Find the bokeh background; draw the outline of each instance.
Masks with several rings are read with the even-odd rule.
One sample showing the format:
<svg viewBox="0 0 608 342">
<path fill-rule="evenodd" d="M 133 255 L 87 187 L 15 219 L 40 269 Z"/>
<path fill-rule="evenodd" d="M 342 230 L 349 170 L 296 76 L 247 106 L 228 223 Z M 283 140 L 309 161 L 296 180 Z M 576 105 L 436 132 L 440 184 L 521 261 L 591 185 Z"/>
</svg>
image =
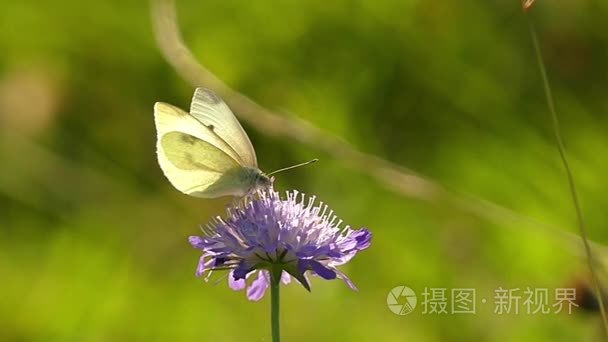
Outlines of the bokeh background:
<svg viewBox="0 0 608 342">
<path fill-rule="evenodd" d="M 577 311 L 572 314 L 495 314 L 492 303 L 495 288 L 561 288 L 589 280 L 576 235 L 575 214 L 556 146 L 527 24 L 518 1 L 286 1 L 184 0 L 176 3 L 184 39 L 198 60 L 234 89 L 283 116 L 298 117 L 360 150 L 414 171 L 448 190 L 450 199 L 407 195 L 391 182 L 383 182 L 317 145 L 267 133 L 243 122 L 257 151 L 261 169 L 268 171 L 317 157 L 319 164 L 279 175 L 277 187 L 316 194 L 352 227 L 368 227 L 374 234 L 372 246 L 343 268 L 360 289 L 355 293 L 339 281 L 314 281 L 312 294 L 293 284 L 282 290 L 282 332 L 285 341 L 566 341 L 599 340 L 601 328 L 598 313 Z M 1 2 L 0 23 L 0 341 L 269 341 L 269 299 L 254 304 L 227 288 L 224 278 L 216 286 L 193 277 L 199 253 L 188 245 L 187 236 L 199 233 L 198 225 L 223 212 L 230 199 L 205 200 L 187 197 L 172 188 L 157 166 L 152 105 L 161 100 L 187 109 L 194 87 L 179 76 L 159 52 L 150 20 L 150 4 L 144 1 L 7 1 Z M 537 28 L 591 239 L 602 246 L 608 242 L 607 194 L 608 146 L 607 90 L 608 3 L 601 1 L 539 1 L 529 15 Z M 396 316 L 385 306 L 389 289 L 404 284 L 421 293 L 425 287 L 476 288 L 478 304 L 476 315 L 422 315 L 420 306 L 408 316 Z"/>
</svg>

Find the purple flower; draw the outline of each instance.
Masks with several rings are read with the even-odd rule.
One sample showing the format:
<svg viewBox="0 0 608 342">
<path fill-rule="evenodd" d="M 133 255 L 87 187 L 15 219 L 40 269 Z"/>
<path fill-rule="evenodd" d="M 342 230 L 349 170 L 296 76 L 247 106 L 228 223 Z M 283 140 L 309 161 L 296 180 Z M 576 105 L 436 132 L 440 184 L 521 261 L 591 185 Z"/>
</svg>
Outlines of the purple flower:
<svg viewBox="0 0 608 342">
<path fill-rule="evenodd" d="M 247 297 L 251 300 L 256 301 L 262 298 L 270 283 L 270 269 L 279 266 L 282 271 L 281 279 L 284 284 L 289 284 L 292 276 L 308 290 L 310 290 L 307 273 L 326 279 L 340 278 L 350 287 L 356 291 L 354 284 L 336 267 L 349 261 L 360 251 L 369 247 L 372 234 L 366 229 L 353 230 L 348 226 L 340 228 L 341 222 L 324 203 L 315 204 L 315 196 L 308 197 L 295 191 L 287 192 L 287 199 L 281 199 L 279 193 L 270 188 L 246 197 L 228 209 L 226 220 L 218 217 L 211 223 L 202 228 L 204 236 L 192 236 L 188 239 L 192 246 L 203 251 L 197 270 L 197 276 L 206 275 L 206 281 L 214 270 L 230 270 L 229 279 L 229 286 L 235 290 L 247 289 Z"/>
</svg>

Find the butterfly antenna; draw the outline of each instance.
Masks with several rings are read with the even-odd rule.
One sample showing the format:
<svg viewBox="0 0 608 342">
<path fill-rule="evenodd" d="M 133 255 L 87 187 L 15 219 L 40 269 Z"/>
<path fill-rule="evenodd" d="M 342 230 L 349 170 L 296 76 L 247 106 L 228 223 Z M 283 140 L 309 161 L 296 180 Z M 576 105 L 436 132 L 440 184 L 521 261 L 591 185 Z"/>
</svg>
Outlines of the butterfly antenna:
<svg viewBox="0 0 608 342">
<path fill-rule="evenodd" d="M 273 171 L 266 176 L 270 176 L 277 173 L 292 169 L 311 164 L 316 162 L 319 160 L 316 158 L 309 161 L 291 166 L 277 170 Z"/>
</svg>

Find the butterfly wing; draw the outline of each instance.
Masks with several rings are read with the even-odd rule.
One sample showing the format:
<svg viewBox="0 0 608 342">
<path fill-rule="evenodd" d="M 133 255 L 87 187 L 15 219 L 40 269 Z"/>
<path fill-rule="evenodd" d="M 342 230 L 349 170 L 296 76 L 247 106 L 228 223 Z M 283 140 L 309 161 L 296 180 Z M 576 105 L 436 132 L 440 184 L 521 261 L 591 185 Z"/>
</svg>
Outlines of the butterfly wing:
<svg viewBox="0 0 608 342">
<path fill-rule="evenodd" d="M 206 127 L 211 130 L 221 139 L 227 143 L 230 147 L 226 153 L 232 152 L 237 155 L 237 159 L 242 165 L 257 168 L 257 161 L 255 151 L 246 133 L 232 112 L 223 100 L 210 90 L 202 88 L 197 88 L 193 96 L 190 111 L 190 115 L 200 122 Z"/>
<path fill-rule="evenodd" d="M 164 134 L 174 131 L 182 132 L 193 136 L 210 143 L 228 155 L 233 159 L 241 164 L 239 156 L 230 145 L 215 132 L 195 118 L 179 108 L 165 103 L 157 102 L 154 107 L 155 122 L 157 130 L 158 142 Z"/>
<path fill-rule="evenodd" d="M 242 196 L 251 186 L 251 177 L 248 177 L 248 169 L 242 167 L 235 157 L 227 152 L 231 149 L 224 141 L 193 117 L 176 107 L 163 103 L 156 103 L 155 108 L 155 121 L 158 135 L 157 146 L 157 154 L 159 163 L 165 175 L 174 187 L 184 193 L 198 197 L 211 198 L 229 195 Z"/>
</svg>

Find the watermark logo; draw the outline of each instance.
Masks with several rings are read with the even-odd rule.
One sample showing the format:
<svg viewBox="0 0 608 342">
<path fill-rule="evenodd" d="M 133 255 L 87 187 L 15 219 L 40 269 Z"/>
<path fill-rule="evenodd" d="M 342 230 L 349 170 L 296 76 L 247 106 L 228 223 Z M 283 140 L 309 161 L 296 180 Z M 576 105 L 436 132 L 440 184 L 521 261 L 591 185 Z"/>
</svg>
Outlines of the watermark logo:
<svg viewBox="0 0 608 342">
<path fill-rule="evenodd" d="M 529 315 L 538 314 L 557 314 L 564 312 L 571 314 L 574 308 L 578 307 L 576 292 L 576 288 L 556 288 L 552 291 L 547 288 L 507 288 L 499 287 L 493 290 L 493 302 L 489 303 L 485 296 L 478 301 L 475 288 L 431 288 L 425 287 L 421 294 L 421 315 L 464 314 L 476 314 L 478 302 L 483 306 L 493 305 L 493 312 L 498 315 L 513 314 L 517 315 L 521 313 Z M 387 296 L 387 306 L 396 315 L 406 315 L 414 311 L 418 302 L 417 294 L 410 288 L 405 286 L 399 286 L 392 289 Z"/>
<path fill-rule="evenodd" d="M 394 313 L 398 315 L 406 315 L 412 312 L 415 308 L 417 304 L 417 297 L 414 291 L 408 287 L 404 286 L 397 286 L 390 291 L 387 296 L 387 305 L 390 310 Z"/>
</svg>

